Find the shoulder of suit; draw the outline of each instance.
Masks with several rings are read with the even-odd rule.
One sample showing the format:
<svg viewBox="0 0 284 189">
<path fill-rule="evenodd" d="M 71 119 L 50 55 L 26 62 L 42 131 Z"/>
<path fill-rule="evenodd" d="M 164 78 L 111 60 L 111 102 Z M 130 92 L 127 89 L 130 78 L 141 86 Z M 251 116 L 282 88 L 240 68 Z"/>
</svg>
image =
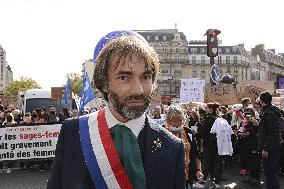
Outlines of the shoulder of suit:
<svg viewBox="0 0 284 189">
<path fill-rule="evenodd" d="M 154 121 L 148 116 L 147 116 L 150 127 L 152 129 L 157 132 L 157 133 L 165 138 L 166 138 L 170 141 L 174 143 L 182 143 L 182 140 L 174 135 L 166 129 Z"/>
</svg>

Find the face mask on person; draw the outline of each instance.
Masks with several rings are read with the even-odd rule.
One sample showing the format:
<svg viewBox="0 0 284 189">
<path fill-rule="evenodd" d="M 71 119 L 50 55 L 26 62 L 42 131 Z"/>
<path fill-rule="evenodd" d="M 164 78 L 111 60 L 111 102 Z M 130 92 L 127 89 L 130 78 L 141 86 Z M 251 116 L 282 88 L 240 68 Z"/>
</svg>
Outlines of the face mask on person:
<svg viewBox="0 0 284 189">
<path fill-rule="evenodd" d="M 178 132 L 181 131 L 182 127 L 172 127 L 171 126 L 170 131 L 174 132 Z"/>
<path fill-rule="evenodd" d="M 50 111 L 51 116 L 52 115 L 55 115 L 55 111 Z"/>
</svg>

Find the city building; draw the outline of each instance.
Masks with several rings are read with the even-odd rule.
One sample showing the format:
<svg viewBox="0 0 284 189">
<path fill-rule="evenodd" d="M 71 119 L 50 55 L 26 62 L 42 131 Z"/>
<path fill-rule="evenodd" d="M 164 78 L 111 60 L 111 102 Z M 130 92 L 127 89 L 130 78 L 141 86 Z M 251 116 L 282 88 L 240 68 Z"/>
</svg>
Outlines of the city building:
<svg viewBox="0 0 284 189">
<path fill-rule="evenodd" d="M 236 83 L 244 82 L 251 79 L 251 66 L 257 66 L 257 61 L 256 57 L 253 57 L 250 53 L 246 51 L 243 44 L 231 46 L 220 46 L 219 44 L 218 51 L 218 56 L 214 58 L 215 64 L 219 66 L 221 76 L 227 73 L 233 77 Z M 211 73 L 210 57 L 207 56 L 207 50 L 206 41 L 193 40 L 189 42 L 188 48 L 190 69 L 189 72 L 189 78 L 196 78 L 205 79 L 206 83 L 210 83 L 210 71 Z"/>
<path fill-rule="evenodd" d="M 90 60 L 86 60 L 82 65 L 82 74 L 87 73 L 88 76 L 91 83 L 92 83 L 93 79 L 94 71 L 94 67 L 95 65 L 93 59 L 88 59 Z"/>
<path fill-rule="evenodd" d="M 0 93 L 3 94 L 3 90 L 13 81 L 13 73 L 11 68 L 8 64 L 7 60 L 6 59 L 6 53 L 0 43 Z"/>
<path fill-rule="evenodd" d="M 261 66 L 264 62 L 267 69 L 267 76 L 268 80 L 275 81 L 275 88 L 279 88 L 280 83 L 279 85 L 280 78 L 284 78 L 284 53 L 280 53 L 276 54 L 275 49 L 269 49 L 265 50 L 265 48 L 264 44 L 258 44 L 260 45 L 256 45 L 254 49 L 253 47 L 251 50 L 252 55 L 256 57 L 258 56 L 259 58 L 260 64 Z"/>
<path fill-rule="evenodd" d="M 161 92 L 161 96 L 178 96 L 180 92 L 180 80 L 188 77 L 189 60 L 188 47 L 188 42 L 184 33 L 180 32 L 176 29 L 163 29 L 159 30 L 135 30 L 145 38 L 148 42 L 156 51 L 159 55 L 160 63 L 160 71 L 158 79 L 157 84 Z"/>
</svg>

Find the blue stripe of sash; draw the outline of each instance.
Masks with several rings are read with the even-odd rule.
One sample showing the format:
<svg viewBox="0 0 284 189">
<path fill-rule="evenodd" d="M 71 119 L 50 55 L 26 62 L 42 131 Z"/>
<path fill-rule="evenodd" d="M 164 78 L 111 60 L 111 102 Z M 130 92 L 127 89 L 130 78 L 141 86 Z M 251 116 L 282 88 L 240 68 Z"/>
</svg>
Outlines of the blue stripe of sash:
<svg viewBox="0 0 284 189">
<path fill-rule="evenodd" d="M 95 157 L 90 138 L 88 122 L 89 116 L 83 116 L 79 118 L 80 138 L 82 148 L 84 157 L 89 171 L 91 177 L 97 189 L 108 189 L 107 185 L 103 177 L 98 164 L 96 157 Z"/>
</svg>

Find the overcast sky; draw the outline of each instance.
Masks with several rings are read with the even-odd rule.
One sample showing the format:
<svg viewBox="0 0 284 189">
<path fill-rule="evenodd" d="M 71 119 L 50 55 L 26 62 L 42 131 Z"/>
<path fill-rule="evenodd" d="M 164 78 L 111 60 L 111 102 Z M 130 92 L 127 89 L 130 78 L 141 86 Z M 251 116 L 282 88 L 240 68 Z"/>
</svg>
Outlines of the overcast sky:
<svg viewBox="0 0 284 189">
<path fill-rule="evenodd" d="M 233 45 L 243 43 L 248 51 L 257 44 L 264 43 L 266 49 L 275 48 L 277 53 L 284 52 L 283 26 L 284 18 L 284 0 L 272 0 L 268 1 L 262 0 L 255 1 L 241 0 L 236 1 L 230 0 L 145 0 L 138 1 L 132 0 L 10 0 L 0 0 L 0 43 L 6 51 L 7 60 L 14 73 L 14 79 L 24 76 L 30 77 L 37 81 L 42 87 L 60 86 L 66 83 L 65 74 L 71 72 L 80 73 L 83 61 L 92 58 L 95 45 L 102 36 L 110 31 L 125 29 L 141 30 L 160 29 L 173 29 L 176 22 L 179 30 L 186 34 L 188 40 L 197 39 L 206 40 L 203 35 L 208 28 L 216 28 L 222 31 L 220 38 L 224 45 Z"/>
</svg>

